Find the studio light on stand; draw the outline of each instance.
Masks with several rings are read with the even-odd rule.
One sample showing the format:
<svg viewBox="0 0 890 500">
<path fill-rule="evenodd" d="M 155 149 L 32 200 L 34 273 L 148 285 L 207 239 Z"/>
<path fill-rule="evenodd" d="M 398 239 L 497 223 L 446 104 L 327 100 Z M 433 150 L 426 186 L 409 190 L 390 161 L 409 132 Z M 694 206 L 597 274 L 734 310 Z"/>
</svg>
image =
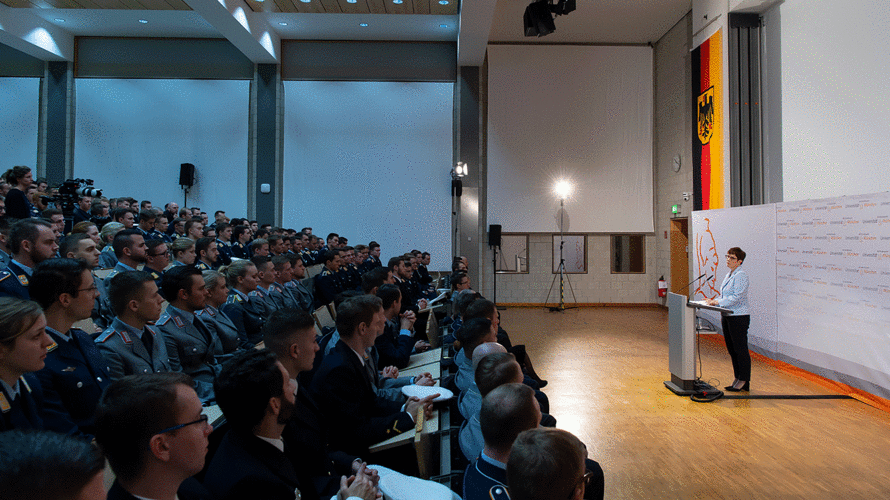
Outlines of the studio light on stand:
<svg viewBox="0 0 890 500">
<path fill-rule="evenodd" d="M 450 168 L 452 207 L 452 227 L 454 232 L 452 240 L 452 255 L 459 255 L 460 216 L 462 189 L 462 178 L 468 174 L 468 167 L 466 163 L 459 161 L 456 165 Z"/>
<path fill-rule="evenodd" d="M 544 304 L 549 303 L 550 294 L 552 293 L 557 277 L 559 278 L 559 303 L 558 307 L 551 307 L 550 312 L 560 312 L 566 310 L 564 290 L 567 283 L 574 299 L 577 303 L 577 301 L 565 270 L 564 249 L 564 208 L 565 200 L 572 194 L 573 188 L 572 184 L 566 180 L 558 180 L 554 186 L 554 194 L 560 199 L 560 219 L 559 223 L 560 235 L 560 258 L 557 276 L 555 276 Z"/>
</svg>

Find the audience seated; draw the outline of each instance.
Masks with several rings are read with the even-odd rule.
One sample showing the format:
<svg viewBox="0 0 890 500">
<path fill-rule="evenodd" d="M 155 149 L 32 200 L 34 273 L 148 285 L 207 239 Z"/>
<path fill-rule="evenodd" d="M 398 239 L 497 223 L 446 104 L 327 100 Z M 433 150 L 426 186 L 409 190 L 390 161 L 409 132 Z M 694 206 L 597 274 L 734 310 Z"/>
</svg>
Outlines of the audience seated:
<svg viewBox="0 0 890 500">
<path fill-rule="evenodd" d="M 306 270 L 302 256 L 297 254 L 287 256 L 291 265 L 291 280 L 284 283 L 286 289 L 291 295 L 297 307 L 305 311 L 311 311 L 314 299 L 312 294 L 306 287 L 303 282 L 306 277 Z"/>
<path fill-rule="evenodd" d="M 202 271 L 207 270 L 216 269 L 219 253 L 215 239 L 210 237 L 200 237 L 195 244 L 195 250 L 196 256 L 195 267 Z"/>
<path fill-rule="evenodd" d="M 103 485 L 105 461 L 101 453 L 87 441 L 57 433 L 13 430 L 4 433 L 0 439 L 0 491 L 4 500 L 53 500 L 57 499 L 106 500 L 106 493 Z"/>
<path fill-rule="evenodd" d="M 81 260 L 86 263 L 89 269 L 93 269 L 98 267 L 100 253 L 95 242 L 89 235 L 82 233 L 71 234 L 63 238 L 60 246 L 59 253 L 60 257 Z"/>
<path fill-rule="evenodd" d="M 88 265 L 84 261 L 60 258 L 47 260 L 38 266 L 32 278 L 32 297 L 44 310 L 46 321 L 46 332 L 54 343 L 49 346 L 44 368 L 35 373 L 41 384 L 43 405 L 40 413 L 46 429 L 62 433 L 85 436 L 91 439 L 95 433 L 94 418 L 95 410 L 102 393 L 111 382 L 106 363 L 92 339 L 86 332 L 72 327 L 75 322 L 89 318 L 98 292 Z"/>
<path fill-rule="evenodd" d="M 109 222 L 103 225 L 100 231 L 100 239 L 102 243 L 102 247 L 100 253 L 100 267 L 107 269 L 113 268 L 117 264 L 117 260 L 112 243 L 117 233 L 125 229 L 123 224 L 116 222 Z"/>
<path fill-rule="evenodd" d="M 250 297 L 250 292 L 256 291 L 257 281 L 257 267 L 250 261 L 241 260 L 233 262 L 230 266 L 223 266 L 219 272 L 225 277 L 226 283 L 230 290 L 226 303 L 220 308 L 234 323 L 239 333 L 240 345 L 245 348 L 252 348 L 262 340 L 261 330 L 268 313 L 265 303 L 258 298 Z"/>
<path fill-rule="evenodd" d="M 203 414 L 200 400 L 192 387 L 192 380 L 186 374 L 174 372 L 127 376 L 112 383 L 102 396 L 96 414 L 96 442 L 106 457 L 116 478 L 107 496 L 108 500 L 132 500 L 143 499 L 166 500 L 208 500 L 212 498 L 200 484 L 191 477 L 203 469 L 208 445 L 208 437 L 213 428 L 209 425 L 207 416 Z"/>
<path fill-rule="evenodd" d="M 474 318 L 469 320 L 463 325 L 459 339 L 463 347 L 453 356 L 458 369 L 454 382 L 460 392 L 468 391 L 475 378 L 472 360 L 472 353 L 477 346 L 484 343 L 496 341 L 496 325 L 487 319 L 483 318 Z"/>
<path fill-rule="evenodd" d="M 213 400 L 212 384 L 221 369 L 216 358 L 224 354 L 221 342 L 195 313 L 206 308 L 206 287 L 201 271 L 191 266 L 178 266 L 165 273 L 162 282 L 162 289 L 169 303 L 166 309 L 155 324 L 158 330 L 163 334 L 172 371 L 181 371 L 191 376 L 196 383 L 196 389 L 200 399 L 204 401 Z"/>
<path fill-rule="evenodd" d="M 337 294 L 347 290 L 340 272 L 340 267 L 342 262 L 339 250 L 335 249 L 327 250 L 323 255 L 323 261 L 324 267 L 321 272 L 315 278 L 315 286 L 316 306 L 325 305 L 333 301 Z"/>
<path fill-rule="evenodd" d="M 111 324 L 96 340 L 97 346 L 105 359 L 113 381 L 130 374 L 152 373 L 172 371 L 164 338 L 148 323 L 157 321 L 160 315 L 163 300 L 151 276 L 141 271 L 123 271 L 108 280 L 107 290 L 111 306 L 115 316 Z"/>
<path fill-rule="evenodd" d="M 203 271 L 203 277 L 207 293 L 207 297 L 204 310 L 194 312 L 204 323 L 211 332 L 220 340 L 224 354 L 230 354 L 239 350 L 239 331 L 235 323 L 219 308 L 226 302 L 229 290 L 226 285 L 225 277 L 216 271 Z"/>
<path fill-rule="evenodd" d="M 9 234 L 9 248 L 12 253 L 12 259 L 8 265 L 0 274 L 0 297 L 14 297 L 25 300 L 30 298 L 28 290 L 29 280 L 36 266 L 42 262 L 55 256 L 58 250 L 58 246 L 50 224 L 44 221 L 35 219 L 22 219 L 13 225 Z"/>
<path fill-rule="evenodd" d="M 142 270 L 150 274 L 160 289 L 161 286 L 161 279 L 166 269 L 170 264 L 170 252 L 168 243 L 163 239 L 159 238 L 155 238 L 146 242 L 146 261 Z"/>
<path fill-rule="evenodd" d="M 399 314 L 401 307 L 401 292 L 397 286 L 385 284 L 378 289 L 376 296 L 381 299 L 386 320 L 383 333 L 378 337 L 375 343 L 379 357 L 379 364 L 383 366 L 392 365 L 400 369 L 408 366 L 412 352 L 423 352 L 429 348 L 429 343 L 422 341 L 415 341 L 413 327 L 416 317 L 413 311 L 409 311 Z"/>
<path fill-rule="evenodd" d="M 39 414 L 40 387 L 38 379 L 24 376 L 41 369 L 45 366 L 44 358 L 53 341 L 45 331 L 46 322 L 41 308 L 37 303 L 13 297 L 0 297 L 0 406 L 3 410 L 0 414 L 0 431 L 15 429 L 43 429 L 43 422 Z"/>
<path fill-rule="evenodd" d="M 268 317 L 268 315 L 284 306 L 285 298 L 282 293 L 278 292 L 275 288 L 276 271 L 271 257 L 261 257 L 252 257 L 250 261 L 256 266 L 257 272 L 257 284 L 255 289 L 249 293 L 250 298 L 264 301 Z"/>
<path fill-rule="evenodd" d="M 511 449 L 506 469 L 506 477 L 510 495 L 513 500 L 537 500 L 543 498 L 566 498 L 574 500 L 587 499 L 602 499 L 604 495 L 603 473 L 599 464 L 587 458 L 587 449 L 579 439 L 567 431 L 549 428 L 536 428 L 524 431 L 516 438 Z"/>
</svg>

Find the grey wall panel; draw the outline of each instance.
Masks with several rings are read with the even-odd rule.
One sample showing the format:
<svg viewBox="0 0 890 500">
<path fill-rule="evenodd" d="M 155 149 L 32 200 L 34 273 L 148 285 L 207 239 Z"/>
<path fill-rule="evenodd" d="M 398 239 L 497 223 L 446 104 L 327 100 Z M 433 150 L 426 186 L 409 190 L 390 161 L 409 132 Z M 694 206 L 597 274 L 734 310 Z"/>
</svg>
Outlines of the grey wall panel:
<svg viewBox="0 0 890 500">
<path fill-rule="evenodd" d="M 0 44 L 0 77 L 8 77 L 12 76 L 19 77 L 42 77 L 44 72 L 44 61 L 40 60 L 6 45 Z"/>
<path fill-rule="evenodd" d="M 333 80 L 356 81 L 412 81 L 453 82 L 456 78 L 456 43 L 422 42 L 409 43 L 401 42 L 386 42 L 310 41 L 282 40 L 282 79 L 287 80 Z"/>
</svg>

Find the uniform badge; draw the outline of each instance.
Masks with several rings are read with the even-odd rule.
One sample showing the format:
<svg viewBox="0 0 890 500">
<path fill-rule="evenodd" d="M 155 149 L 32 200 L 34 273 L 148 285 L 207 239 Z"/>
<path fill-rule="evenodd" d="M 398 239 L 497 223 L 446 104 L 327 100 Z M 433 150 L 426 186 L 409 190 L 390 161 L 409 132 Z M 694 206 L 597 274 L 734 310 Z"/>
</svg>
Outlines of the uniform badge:
<svg viewBox="0 0 890 500">
<path fill-rule="evenodd" d="M 58 348 L 58 344 L 54 341 L 53 342 L 49 347 L 48 345 L 47 351 L 48 353 L 51 352 L 57 348 Z"/>
<path fill-rule="evenodd" d="M 19 274 L 21 275 L 17 275 L 17 278 L 23 286 L 28 286 L 29 281 L 28 280 L 27 275 L 23 274 Z"/>
<path fill-rule="evenodd" d="M 0 391 L 0 411 L 2 411 L 2 413 L 6 413 L 10 411 L 11 410 L 11 406 L 4 393 Z"/>
<path fill-rule="evenodd" d="M 172 316 L 172 318 L 174 322 L 179 328 L 183 328 L 185 325 L 185 324 L 181 318 L 177 316 Z"/>
<path fill-rule="evenodd" d="M 76 370 L 76 367 L 70 366 L 63 369 L 62 368 L 62 372 L 72 372 Z"/>
</svg>

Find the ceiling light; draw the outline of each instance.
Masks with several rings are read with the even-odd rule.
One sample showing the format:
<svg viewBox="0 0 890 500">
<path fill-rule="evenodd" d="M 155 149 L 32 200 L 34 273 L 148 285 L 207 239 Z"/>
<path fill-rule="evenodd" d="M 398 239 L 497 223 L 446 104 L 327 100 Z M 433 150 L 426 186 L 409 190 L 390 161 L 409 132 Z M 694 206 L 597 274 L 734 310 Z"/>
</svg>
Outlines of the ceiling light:
<svg viewBox="0 0 890 500">
<path fill-rule="evenodd" d="M 347 3 L 353 4 L 357 3 L 358 0 L 347 0 Z"/>
<path fill-rule="evenodd" d="M 278 24 L 282 26 L 286 26 L 289 24 L 285 22 L 279 22 Z"/>
<path fill-rule="evenodd" d="M 54 20 L 57 22 L 65 22 L 65 19 L 57 18 Z"/>
<path fill-rule="evenodd" d="M 441 5 L 448 5 L 450 3 L 449 0 L 439 0 L 438 4 L 439 3 Z"/>
<path fill-rule="evenodd" d="M 310 3 L 311 0 L 299 0 L 303 3 Z"/>
<path fill-rule="evenodd" d="M 403 0 L 393 0 L 393 3 L 396 4 L 402 4 L 403 2 Z"/>
<path fill-rule="evenodd" d="M 138 22 L 143 24 L 147 24 L 148 22 L 147 20 L 143 19 L 139 19 Z"/>
<path fill-rule="evenodd" d="M 448 25 L 446 24 L 440 24 L 439 27 L 442 28 L 448 28 Z"/>
<path fill-rule="evenodd" d="M 370 25 L 367 23 L 361 23 L 360 26 L 363 27 L 367 27 Z"/>
</svg>

